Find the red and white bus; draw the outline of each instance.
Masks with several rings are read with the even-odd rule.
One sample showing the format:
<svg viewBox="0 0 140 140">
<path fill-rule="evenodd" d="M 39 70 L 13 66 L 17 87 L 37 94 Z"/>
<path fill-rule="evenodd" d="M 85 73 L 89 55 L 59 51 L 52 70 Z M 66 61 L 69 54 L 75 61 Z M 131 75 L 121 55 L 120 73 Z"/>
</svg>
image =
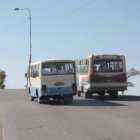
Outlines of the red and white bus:
<svg viewBox="0 0 140 140">
<path fill-rule="evenodd" d="M 90 97 L 93 93 L 97 93 L 102 97 L 107 93 L 109 94 L 111 98 L 117 98 L 118 96 L 118 91 L 123 91 L 127 90 L 127 86 L 126 67 L 125 56 L 123 55 L 111 55 L 105 54 L 107 55 L 93 55 L 83 58 L 76 59 L 76 76 L 78 96 L 80 93 L 84 93 L 85 94 L 85 98 Z"/>
</svg>

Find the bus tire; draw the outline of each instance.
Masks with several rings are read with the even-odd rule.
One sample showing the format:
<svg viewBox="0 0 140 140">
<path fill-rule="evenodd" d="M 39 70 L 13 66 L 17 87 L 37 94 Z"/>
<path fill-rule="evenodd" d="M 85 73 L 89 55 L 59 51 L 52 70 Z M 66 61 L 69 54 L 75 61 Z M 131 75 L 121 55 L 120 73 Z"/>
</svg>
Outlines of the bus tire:
<svg viewBox="0 0 140 140">
<path fill-rule="evenodd" d="M 28 92 L 30 95 L 31 93 L 30 88 L 29 87 Z"/>
<path fill-rule="evenodd" d="M 98 93 L 101 99 L 104 99 L 105 95 L 105 93 L 104 92 L 100 92 Z"/>
<path fill-rule="evenodd" d="M 40 98 L 42 97 L 38 97 L 38 103 L 41 104 L 43 103 L 42 99 Z"/>
<path fill-rule="evenodd" d="M 118 97 L 118 91 L 112 91 L 114 92 L 110 92 L 109 95 L 111 99 L 117 99 Z"/>
<path fill-rule="evenodd" d="M 81 92 L 79 90 L 78 92 L 78 96 L 81 96 Z"/>
<path fill-rule="evenodd" d="M 31 101 L 34 101 L 34 97 L 30 96 L 32 97 L 30 97 Z"/>
<path fill-rule="evenodd" d="M 64 98 L 64 104 L 71 104 L 73 100 L 73 95 L 65 95 Z"/>
<path fill-rule="evenodd" d="M 91 98 L 92 96 L 92 94 L 88 91 L 86 92 L 85 93 L 85 98 Z"/>
</svg>

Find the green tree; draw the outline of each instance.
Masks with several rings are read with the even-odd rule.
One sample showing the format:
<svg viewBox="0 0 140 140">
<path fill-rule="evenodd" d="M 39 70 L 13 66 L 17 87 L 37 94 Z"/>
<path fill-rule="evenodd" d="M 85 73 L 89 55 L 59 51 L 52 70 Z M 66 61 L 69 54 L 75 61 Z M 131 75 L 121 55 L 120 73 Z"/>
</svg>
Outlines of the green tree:
<svg viewBox="0 0 140 140">
<path fill-rule="evenodd" d="M 5 71 L 0 70 L 0 89 L 4 89 L 5 87 L 4 83 L 6 78 L 6 74 Z"/>
</svg>

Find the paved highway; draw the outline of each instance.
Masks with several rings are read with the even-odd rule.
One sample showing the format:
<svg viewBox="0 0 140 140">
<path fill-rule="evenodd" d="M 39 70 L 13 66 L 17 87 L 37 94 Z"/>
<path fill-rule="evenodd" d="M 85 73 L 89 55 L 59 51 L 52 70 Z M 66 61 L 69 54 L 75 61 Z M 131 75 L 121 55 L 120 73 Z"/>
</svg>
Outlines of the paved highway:
<svg viewBox="0 0 140 140">
<path fill-rule="evenodd" d="M 52 102 L 48 104 L 38 104 L 38 101 L 31 102 L 28 95 L 25 90 L 0 90 L 0 140 L 140 140 L 140 97 L 134 96 L 121 96 L 116 100 L 110 100 L 107 96 L 103 101 L 97 96 L 95 96 L 91 99 L 85 99 L 82 97 L 75 96 L 72 105 L 64 105 L 60 103 Z"/>
</svg>

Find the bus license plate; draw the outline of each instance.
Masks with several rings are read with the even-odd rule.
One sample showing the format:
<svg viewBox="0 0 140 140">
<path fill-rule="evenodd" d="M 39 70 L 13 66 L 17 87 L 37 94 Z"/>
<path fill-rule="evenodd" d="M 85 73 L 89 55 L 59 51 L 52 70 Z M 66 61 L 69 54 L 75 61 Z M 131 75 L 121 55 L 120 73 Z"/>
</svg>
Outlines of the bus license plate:
<svg viewBox="0 0 140 140">
<path fill-rule="evenodd" d="M 61 82 L 57 82 L 53 84 L 56 86 L 62 86 L 64 84 Z"/>
</svg>

